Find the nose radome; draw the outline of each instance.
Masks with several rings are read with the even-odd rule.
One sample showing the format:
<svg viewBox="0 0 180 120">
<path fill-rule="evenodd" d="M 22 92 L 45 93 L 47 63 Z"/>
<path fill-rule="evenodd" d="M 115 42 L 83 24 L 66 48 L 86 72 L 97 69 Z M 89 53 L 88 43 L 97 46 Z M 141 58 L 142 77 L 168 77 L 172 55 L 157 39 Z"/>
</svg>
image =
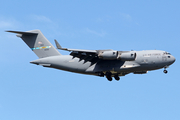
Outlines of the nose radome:
<svg viewBox="0 0 180 120">
<path fill-rule="evenodd" d="M 172 64 L 171 62 L 172 65 L 175 61 L 176 60 L 174 56 L 171 56 L 171 60 Z"/>
<path fill-rule="evenodd" d="M 173 57 L 172 55 L 173 59 L 173 64 L 176 60 L 174 56 Z"/>
</svg>

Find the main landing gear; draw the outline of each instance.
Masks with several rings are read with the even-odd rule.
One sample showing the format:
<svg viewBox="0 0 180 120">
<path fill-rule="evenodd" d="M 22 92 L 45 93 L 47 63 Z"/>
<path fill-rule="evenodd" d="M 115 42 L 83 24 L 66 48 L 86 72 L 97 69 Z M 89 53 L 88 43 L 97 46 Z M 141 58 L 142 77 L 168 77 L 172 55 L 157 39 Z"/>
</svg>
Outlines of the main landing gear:
<svg viewBox="0 0 180 120">
<path fill-rule="evenodd" d="M 120 79 L 121 78 L 117 75 L 114 76 L 115 80 L 119 81 Z"/>
<path fill-rule="evenodd" d="M 106 78 L 110 81 L 112 81 L 112 73 L 111 72 L 107 72 L 106 74 Z M 118 75 L 116 75 L 114 76 L 115 80 L 119 81 L 120 79 Z"/>
<path fill-rule="evenodd" d="M 106 78 L 110 81 L 112 81 L 112 76 L 111 78 L 112 74 L 111 72 L 106 72 Z"/>
<path fill-rule="evenodd" d="M 99 75 L 98 76 L 102 77 L 106 76 L 106 78 L 110 81 L 112 81 L 112 73 L 110 72 L 106 72 L 105 74 L 102 72 L 101 72 L 97 74 Z M 114 75 L 115 80 L 119 81 L 120 79 L 121 78 L 117 75 Z"/>
</svg>

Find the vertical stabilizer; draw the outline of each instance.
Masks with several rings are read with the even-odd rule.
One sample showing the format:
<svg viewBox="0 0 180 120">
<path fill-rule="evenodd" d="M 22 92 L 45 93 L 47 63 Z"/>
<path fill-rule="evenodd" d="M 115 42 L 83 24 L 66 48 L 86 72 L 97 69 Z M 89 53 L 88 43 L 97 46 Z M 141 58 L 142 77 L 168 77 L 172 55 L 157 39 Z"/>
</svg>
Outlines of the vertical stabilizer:
<svg viewBox="0 0 180 120">
<path fill-rule="evenodd" d="M 33 30 L 31 31 L 24 32 L 16 31 L 6 31 L 8 32 L 17 33 L 17 36 L 21 38 L 30 48 L 39 58 L 42 58 L 52 56 L 61 55 L 57 50 L 46 38 L 42 33 L 40 30 Z"/>
</svg>

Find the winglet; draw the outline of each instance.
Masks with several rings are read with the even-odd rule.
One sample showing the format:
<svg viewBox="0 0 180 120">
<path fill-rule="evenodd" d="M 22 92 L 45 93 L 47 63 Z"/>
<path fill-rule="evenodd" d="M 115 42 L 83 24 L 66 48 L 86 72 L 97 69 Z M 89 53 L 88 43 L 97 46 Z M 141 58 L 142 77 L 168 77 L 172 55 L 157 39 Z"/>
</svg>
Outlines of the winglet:
<svg viewBox="0 0 180 120">
<path fill-rule="evenodd" d="M 66 48 L 62 48 L 60 44 L 58 43 L 56 39 L 54 40 L 57 48 L 58 49 L 70 51 Z"/>
<path fill-rule="evenodd" d="M 61 45 L 58 43 L 56 39 L 54 40 L 56 45 L 57 49 L 62 49 Z"/>
</svg>

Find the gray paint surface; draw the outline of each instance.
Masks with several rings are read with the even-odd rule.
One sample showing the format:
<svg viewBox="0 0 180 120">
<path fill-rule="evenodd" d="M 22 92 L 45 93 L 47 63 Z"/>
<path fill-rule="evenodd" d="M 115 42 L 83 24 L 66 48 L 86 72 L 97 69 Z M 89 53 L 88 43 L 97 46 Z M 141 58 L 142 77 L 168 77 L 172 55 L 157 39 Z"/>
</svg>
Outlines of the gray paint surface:
<svg viewBox="0 0 180 120">
<path fill-rule="evenodd" d="M 147 73 L 147 71 L 149 71 L 164 68 L 166 69 L 167 67 L 175 62 L 175 57 L 171 55 L 171 54 L 164 51 L 158 50 L 135 51 L 126 51 L 104 50 L 84 50 L 74 49 L 62 48 L 59 43 L 55 40 L 58 49 L 70 51 L 72 51 L 70 55 L 61 55 L 57 50 L 44 36 L 41 32 L 40 30 L 34 30 L 25 32 L 13 31 L 6 31 L 9 32 L 15 33 L 19 34 L 17 36 L 21 38 L 31 49 L 39 58 L 39 59 L 32 61 L 31 62 L 31 63 L 44 66 L 45 67 L 55 68 L 58 69 L 77 73 L 101 76 L 105 76 L 109 79 L 107 80 L 112 80 L 111 76 L 118 80 L 118 76 L 123 76 L 130 73 L 140 74 Z M 106 58 L 101 57 L 104 54 Z M 125 58 L 122 59 L 123 53 Z M 116 58 L 115 54 L 116 56 L 117 54 L 117 60 Z"/>
</svg>

